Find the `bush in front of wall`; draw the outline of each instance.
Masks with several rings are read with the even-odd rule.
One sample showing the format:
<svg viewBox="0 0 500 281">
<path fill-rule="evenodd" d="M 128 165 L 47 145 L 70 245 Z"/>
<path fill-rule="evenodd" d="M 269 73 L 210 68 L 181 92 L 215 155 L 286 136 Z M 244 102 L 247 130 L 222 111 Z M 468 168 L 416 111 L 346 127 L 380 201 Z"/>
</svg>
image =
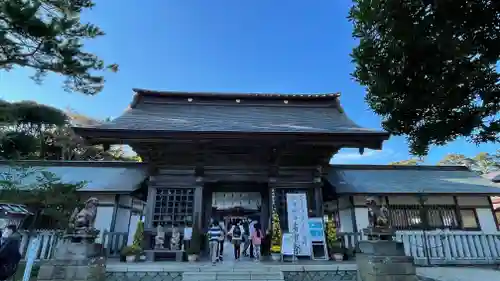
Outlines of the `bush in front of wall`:
<svg viewBox="0 0 500 281">
<path fill-rule="evenodd" d="M 127 257 L 128 256 L 136 256 L 140 254 L 141 254 L 142 250 L 139 246 L 135 245 L 130 245 L 132 246 L 127 246 L 122 249 L 121 254 L 122 255 Z"/>
</svg>

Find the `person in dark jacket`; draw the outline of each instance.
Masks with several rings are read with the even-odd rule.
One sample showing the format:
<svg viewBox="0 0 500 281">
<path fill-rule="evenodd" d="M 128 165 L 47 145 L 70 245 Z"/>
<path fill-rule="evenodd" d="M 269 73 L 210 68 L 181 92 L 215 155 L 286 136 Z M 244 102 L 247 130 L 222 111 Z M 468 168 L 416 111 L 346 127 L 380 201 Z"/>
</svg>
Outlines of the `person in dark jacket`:
<svg viewBox="0 0 500 281">
<path fill-rule="evenodd" d="M 9 278 L 15 274 L 18 265 L 21 259 L 21 255 L 19 251 L 21 239 L 20 235 L 17 231 L 17 227 L 14 225 L 9 225 L 3 230 L 2 234 L 3 242 L 0 246 L 0 280 L 5 280 Z"/>
</svg>

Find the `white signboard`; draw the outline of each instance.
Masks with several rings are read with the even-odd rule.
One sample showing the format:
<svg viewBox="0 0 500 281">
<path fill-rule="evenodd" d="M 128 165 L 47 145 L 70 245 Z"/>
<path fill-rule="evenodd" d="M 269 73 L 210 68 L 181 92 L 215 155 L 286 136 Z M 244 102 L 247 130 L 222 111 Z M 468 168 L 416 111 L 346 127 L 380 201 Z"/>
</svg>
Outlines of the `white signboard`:
<svg viewBox="0 0 500 281">
<path fill-rule="evenodd" d="M 293 234 L 291 233 L 283 233 L 282 238 L 281 249 L 281 253 L 284 255 L 293 255 L 293 248 L 294 250 L 293 241 Z"/>
<path fill-rule="evenodd" d="M 328 260 L 328 252 L 326 244 L 325 230 L 325 226 L 323 218 L 314 217 L 316 218 L 308 218 L 309 233 L 311 244 L 312 252 L 310 257 L 314 260 Z"/>
<path fill-rule="evenodd" d="M 192 227 L 186 227 L 184 228 L 184 232 L 183 239 L 186 240 L 191 240 L 192 236 L 192 231 L 193 231 Z"/>
<path fill-rule="evenodd" d="M 322 218 L 309 218 L 308 221 L 310 238 L 311 242 L 321 242 L 325 243 L 326 239 L 325 240 L 325 235 L 324 222 Z"/>
<path fill-rule="evenodd" d="M 32 268 L 38 252 L 41 240 L 37 237 L 32 240 L 29 246 L 26 257 L 26 263 L 23 277 L 22 281 L 29 281 L 31 277 L 32 272 Z"/>
<path fill-rule="evenodd" d="M 311 243 L 309 237 L 308 212 L 307 201 L 307 197 L 305 193 L 298 193 L 296 194 L 287 194 L 287 203 L 288 223 L 289 233 L 295 236 L 293 238 L 296 248 L 297 246 L 296 253 L 297 256 L 311 256 Z"/>
</svg>

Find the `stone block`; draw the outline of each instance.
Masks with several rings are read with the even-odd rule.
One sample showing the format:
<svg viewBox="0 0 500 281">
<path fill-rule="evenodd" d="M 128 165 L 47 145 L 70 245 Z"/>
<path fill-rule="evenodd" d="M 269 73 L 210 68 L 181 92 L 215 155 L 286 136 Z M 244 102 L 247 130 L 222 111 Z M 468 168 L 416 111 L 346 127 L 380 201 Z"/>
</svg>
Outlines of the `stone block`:
<svg viewBox="0 0 500 281">
<path fill-rule="evenodd" d="M 201 281 L 216 280 L 217 278 L 217 273 L 215 272 L 184 272 L 182 276 L 182 280 L 185 281 Z"/>
<path fill-rule="evenodd" d="M 405 256 L 404 248 L 404 244 L 400 242 L 392 241 L 383 241 L 377 240 L 371 241 L 369 240 L 359 241 L 359 248 L 362 253 L 366 254 L 386 256 Z"/>
<path fill-rule="evenodd" d="M 42 265 L 38 273 L 37 280 L 42 281 L 65 281 L 69 280 L 80 281 L 106 281 L 106 273 L 105 258 L 93 258 L 91 259 L 87 259 L 85 263 L 81 262 L 75 264 L 73 260 L 55 260 Z"/>
<path fill-rule="evenodd" d="M 219 272 L 218 271 L 216 280 L 250 280 L 250 273 L 246 272 Z"/>
<path fill-rule="evenodd" d="M 417 281 L 416 270 L 413 257 L 404 256 L 404 251 L 403 244 L 395 241 L 361 241 L 359 244 L 362 253 L 356 256 L 356 262 L 358 266 L 358 281 Z"/>
<path fill-rule="evenodd" d="M 283 274 L 282 272 L 269 272 L 265 273 L 252 273 L 250 279 L 255 280 L 282 280 L 284 279 Z"/>
</svg>

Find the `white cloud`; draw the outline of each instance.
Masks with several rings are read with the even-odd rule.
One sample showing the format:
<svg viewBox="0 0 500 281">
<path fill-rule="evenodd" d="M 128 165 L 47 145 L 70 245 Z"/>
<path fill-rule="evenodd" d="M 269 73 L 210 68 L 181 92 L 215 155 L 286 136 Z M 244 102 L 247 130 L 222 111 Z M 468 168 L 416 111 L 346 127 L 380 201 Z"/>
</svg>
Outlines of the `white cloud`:
<svg viewBox="0 0 500 281">
<path fill-rule="evenodd" d="M 378 150 L 374 150 L 366 149 L 363 154 L 360 154 L 358 149 L 353 150 L 351 149 L 352 152 L 342 152 L 334 155 L 330 161 L 331 164 L 347 164 L 355 162 L 366 161 L 375 157 L 380 158 L 386 158 L 394 155 L 394 151 L 390 149 Z"/>
</svg>

